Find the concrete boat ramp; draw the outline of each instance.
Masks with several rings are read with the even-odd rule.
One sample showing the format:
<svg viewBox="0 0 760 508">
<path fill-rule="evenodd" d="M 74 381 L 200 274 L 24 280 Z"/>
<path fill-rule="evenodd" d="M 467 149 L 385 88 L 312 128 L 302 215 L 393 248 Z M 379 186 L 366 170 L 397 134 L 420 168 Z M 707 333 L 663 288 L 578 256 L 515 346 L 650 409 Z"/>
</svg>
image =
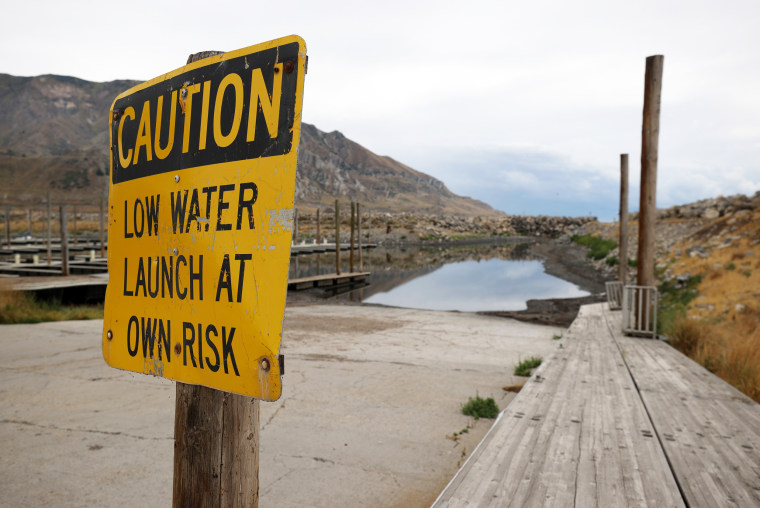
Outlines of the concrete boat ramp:
<svg viewBox="0 0 760 508">
<path fill-rule="evenodd" d="M 286 311 L 283 346 L 288 366 L 281 400 L 261 405 L 260 506 L 510 506 L 760 506 L 760 406 L 662 342 L 621 336 L 619 315 L 604 304 L 586 305 L 568 331 L 489 316 L 350 305 L 291 306 Z M 125 501 L 138 506 L 167 506 L 171 504 L 174 392 L 171 381 L 110 369 L 100 356 L 101 321 L 0 326 L 0 437 L 5 447 L 0 459 L 0 504 L 10 506 L 123 506 Z M 461 415 L 460 406 L 475 394 L 494 397 L 504 410 L 495 424 Z M 515 363 L 534 354 L 546 360 L 516 397 L 501 388 L 522 381 L 511 374 Z"/>
</svg>

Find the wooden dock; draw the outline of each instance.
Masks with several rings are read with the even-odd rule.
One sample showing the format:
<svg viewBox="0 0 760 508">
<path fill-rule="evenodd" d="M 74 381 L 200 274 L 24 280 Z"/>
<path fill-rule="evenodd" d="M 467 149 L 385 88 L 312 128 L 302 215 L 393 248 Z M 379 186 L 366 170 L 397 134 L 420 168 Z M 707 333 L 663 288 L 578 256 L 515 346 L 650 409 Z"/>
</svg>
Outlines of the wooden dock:
<svg viewBox="0 0 760 508">
<path fill-rule="evenodd" d="M 610 311 L 606 303 L 583 306 L 552 357 L 548 358 L 500 416 L 476 450 L 433 505 L 438 507 L 495 506 L 760 506 L 760 406 L 662 341 L 623 337 L 620 311 Z"/>
<path fill-rule="evenodd" d="M 301 290 L 313 288 L 322 288 L 326 289 L 344 286 L 348 286 L 365 282 L 371 272 L 349 272 L 338 275 L 334 273 L 307 277 L 303 278 L 288 279 L 288 290 Z"/>
</svg>

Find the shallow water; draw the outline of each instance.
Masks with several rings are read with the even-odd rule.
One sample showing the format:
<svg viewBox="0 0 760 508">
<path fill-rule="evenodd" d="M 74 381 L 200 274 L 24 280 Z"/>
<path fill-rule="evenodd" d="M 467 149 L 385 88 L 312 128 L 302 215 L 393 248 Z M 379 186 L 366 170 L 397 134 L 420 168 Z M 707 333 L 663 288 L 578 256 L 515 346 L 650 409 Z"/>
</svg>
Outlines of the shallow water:
<svg viewBox="0 0 760 508">
<path fill-rule="evenodd" d="M 363 269 L 372 273 L 368 285 L 337 297 L 362 302 L 409 308 L 436 310 L 483 311 L 493 310 L 514 311 L 524 310 L 529 299 L 567 298 L 585 296 L 589 293 L 572 283 L 545 273 L 543 261 L 532 254 L 529 245 L 519 243 L 506 245 L 496 245 L 446 249 L 375 249 L 364 252 Z M 290 278 L 335 272 L 335 260 L 333 255 L 311 255 L 295 258 L 291 261 Z M 341 271 L 349 271 L 348 253 L 342 255 Z M 355 257 L 354 271 L 358 271 L 358 253 Z"/>
<path fill-rule="evenodd" d="M 526 303 L 529 299 L 566 298 L 585 296 L 589 294 L 573 284 L 545 273 L 542 261 L 522 261 L 491 259 L 482 261 L 467 261 L 447 264 L 432 272 L 385 292 L 379 292 L 365 299 L 364 302 L 410 308 L 437 310 L 481 311 L 500 310 L 519 311 L 527 308 Z"/>
</svg>

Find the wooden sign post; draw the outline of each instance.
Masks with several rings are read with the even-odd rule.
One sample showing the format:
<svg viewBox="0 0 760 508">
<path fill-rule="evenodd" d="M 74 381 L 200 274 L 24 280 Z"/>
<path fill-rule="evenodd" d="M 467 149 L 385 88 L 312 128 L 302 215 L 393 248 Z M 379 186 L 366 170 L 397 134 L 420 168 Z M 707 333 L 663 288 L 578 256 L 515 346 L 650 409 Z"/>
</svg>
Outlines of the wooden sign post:
<svg viewBox="0 0 760 508">
<path fill-rule="evenodd" d="M 241 395 L 224 392 L 204 386 L 187 384 L 178 381 L 176 385 L 174 437 L 175 435 L 172 508 L 190 507 L 241 506 L 258 507 L 259 489 L 259 400 Z M 188 64 L 223 52 L 207 51 L 189 55 Z"/>
<path fill-rule="evenodd" d="M 227 53 L 207 52 L 191 56 L 187 65 L 119 94 L 110 111 L 111 157 L 108 256 L 110 278 L 106 293 L 102 343 L 103 358 L 113 367 L 176 380 L 173 506 L 257 506 L 258 497 L 259 400 L 277 400 L 281 394 L 284 363 L 280 350 L 294 218 L 295 181 L 306 58 L 305 42 L 299 37 L 291 36 Z"/>
</svg>

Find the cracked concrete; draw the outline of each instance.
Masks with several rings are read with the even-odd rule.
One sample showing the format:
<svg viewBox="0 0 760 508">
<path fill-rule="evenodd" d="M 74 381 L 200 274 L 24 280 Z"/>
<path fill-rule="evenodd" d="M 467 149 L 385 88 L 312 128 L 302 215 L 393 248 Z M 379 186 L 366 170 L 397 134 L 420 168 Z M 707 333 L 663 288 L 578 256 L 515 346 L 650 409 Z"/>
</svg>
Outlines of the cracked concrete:
<svg viewBox="0 0 760 508">
<path fill-rule="evenodd" d="M 282 399 L 261 405 L 260 494 L 262 507 L 331 506 L 429 506 L 487 430 L 491 421 L 472 422 L 459 408 L 471 395 L 493 396 L 502 409 L 514 395 L 501 388 L 522 381 L 512 376 L 512 369 L 522 356 L 546 355 L 555 347 L 551 338 L 562 330 L 476 314 L 421 311 L 367 306 L 319 305 L 287 307 L 282 352 L 287 357 Z M 0 504 L 11 506 L 167 506 L 171 504 L 175 391 L 173 381 L 112 369 L 102 360 L 100 347 L 101 321 L 0 326 L 0 438 L 5 446 L 0 458 Z M 456 441 L 446 437 L 469 426 L 469 431 Z"/>
</svg>

